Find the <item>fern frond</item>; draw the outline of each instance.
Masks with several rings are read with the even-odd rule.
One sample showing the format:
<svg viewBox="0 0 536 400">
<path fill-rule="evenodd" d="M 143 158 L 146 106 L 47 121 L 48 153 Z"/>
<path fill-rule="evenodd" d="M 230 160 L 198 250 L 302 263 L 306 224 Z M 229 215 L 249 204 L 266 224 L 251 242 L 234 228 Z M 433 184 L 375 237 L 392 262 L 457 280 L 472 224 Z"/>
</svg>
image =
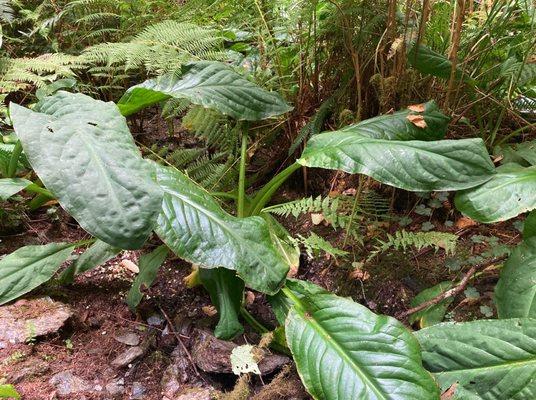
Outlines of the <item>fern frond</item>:
<svg viewBox="0 0 536 400">
<path fill-rule="evenodd" d="M 195 160 L 201 157 L 207 151 L 203 148 L 192 148 L 188 149 L 179 149 L 172 152 L 164 158 L 178 169 L 184 169 L 191 163 Z"/>
<path fill-rule="evenodd" d="M 168 162 L 177 168 L 182 170 L 192 179 L 208 190 L 215 191 L 226 190 L 236 182 L 238 176 L 238 172 L 234 162 L 234 158 L 225 153 L 208 154 L 207 149 L 198 147 L 185 149 L 181 148 L 171 151 L 167 146 L 160 146 L 154 145 L 150 150 L 157 156 L 152 158 L 156 160 L 163 158 Z"/>
<path fill-rule="evenodd" d="M 296 218 L 301 215 L 307 213 L 322 213 L 325 219 L 336 228 L 340 227 L 345 228 L 352 210 L 355 197 L 342 195 L 335 197 L 325 197 L 319 196 L 315 198 L 312 197 L 304 198 L 268 207 L 263 210 L 283 217 L 291 215 Z M 374 191 L 367 191 L 362 194 L 355 210 L 357 214 L 363 214 L 371 216 L 384 217 L 388 216 L 389 208 L 389 202 Z"/>
<path fill-rule="evenodd" d="M 334 97 L 330 97 L 329 99 L 322 103 L 318 110 L 308 123 L 301 129 L 296 138 L 290 147 L 288 154 L 292 155 L 303 141 L 314 135 L 318 134 L 322 129 L 325 121 L 328 116 L 332 110 L 335 104 Z"/>
<path fill-rule="evenodd" d="M 57 53 L 59 54 L 47 54 L 34 58 L 24 57 L 26 58 L 3 59 L 0 74 L 0 93 L 7 93 L 28 88 L 32 86 L 41 87 L 60 78 L 75 77 L 75 70 L 84 66 L 77 57 Z"/>
<path fill-rule="evenodd" d="M 319 236 L 313 232 L 311 232 L 308 238 L 298 234 L 296 238 L 288 238 L 297 246 L 303 246 L 307 255 L 311 258 L 317 255 L 321 252 L 323 252 L 335 258 L 339 257 L 343 257 L 349 254 L 349 253 L 341 249 L 334 247 L 331 243 Z"/>
<path fill-rule="evenodd" d="M 235 169 L 232 168 L 232 158 L 229 158 L 225 153 L 218 153 L 212 156 L 206 155 L 200 157 L 188 166 L 185 171 L 191 178 L 207 189 L 214 191 L 219 190 L 235 180 L 237 176 Z"/>
<path fill-rule="evenodd" d="M 387 240 L 385 241 L 378 240 L 379 244 L 368 258 L 369 260 L 381 252 L 384 252 L 391 249 L 406 251 L 407 248 L 412 247 L 418 250 L 427 247 L 433 247 L 436 251 L 442 248 L 445 250 L 446 254 L 453 254 L 455 253 L 458 236 L 454 234 L 443 232 L 434 231 L 428 232 L 409 232 L 405 230 L 396 231 L 394 235 L 387 234 Z"/>
<path fill-rule="evenodd" d="M 151 74 L 160 74 L 178 69 L 186 61 L 203 59 L 210 60 L 222 60 L 226 58 L 223 49 L 223 38 L 217 30 L 203 28 L 191 23 L 182 23 L 174 21 L 165 21 L 148 27 L 129 42 L 123 43 L 105 43 L 90 47 L 82 55 L 82 59 L 89 64 L 98 65 L 123 65 L 125 70 L 144 69 Z"/>
<path fill-rule="evenodd" d="M 13 20 L 13 16 L 14 14 L 13 9 L 11 6 L 11 1 L 9 0 L 0 0 L 0 20 L 8 22 L 10 22 Z"/>
<path fill-rule="evenodd" d="M 237 144 L 239 131 L 230 127 L 228 118 L 214 110 L 206 109 L 200 106 L 194 106 L 187 113 L 182 120 L 182 125 L 197 136 L 206 140 L 207 147 L 213 146 L 222 151 L 233 151 Z"/>
</svg>

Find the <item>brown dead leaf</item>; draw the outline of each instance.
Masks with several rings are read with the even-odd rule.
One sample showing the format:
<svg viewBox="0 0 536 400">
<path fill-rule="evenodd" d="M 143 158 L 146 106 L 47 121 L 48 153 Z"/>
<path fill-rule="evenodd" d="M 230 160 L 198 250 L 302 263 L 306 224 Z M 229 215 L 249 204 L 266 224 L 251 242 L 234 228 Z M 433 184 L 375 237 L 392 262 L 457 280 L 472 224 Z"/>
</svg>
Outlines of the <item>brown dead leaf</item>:
<svg viewBox="0 0 536 400">
<path fill-rule="evenodd" d="M 211 317 L 217 314 L 217 312 L 216 308 L 212 305 L 206 305 L 208 306 L 203 306 L 202 309 L 203 313 L 210 317 Z"/>
<path fill-rule="evenodd" d="M 245 304 L 247 305 L 252 305 L 255 299 L 255 294 L 251 291 L 246 291 L 245 294 Z"/>
<path fill-rule="evenodd" d="M 370 278 L 370 274 L 366 271 L 362 269 L 362 268 L 364 264 L 363 262 L 353 262 L 352 265 L 353 269 L 349 274 L 350 278 L 359 280 L 364 281 L 368 280 Z"/>
<path fill-rule="evenodd" d="M 474 226 L 478 224 L 477 222 L 468 217 L 462 217 L 456 221 L 455 226 L 458 229 L 463 229 Z"/>
<path fill-rule="evenodd" d="M 126 259 L 124 259 L 118 264 L 122 267 L 136 274 L 140 273 L 139 272 L 139 268 L 135 263 L 130 260 Z"/>
<path fill-rule="evenodd" d="M 499 155 L 493 158 L 493 163 L 496 164 L 503 160 L 504 158 L 504 156 L 503 155 Z"/>
<path fill-rule="evenodd" d="M 295 278 L 297 275 L 299 271 L 299 265 L 293 265 L 295 264 L 291 265 L 290 264 L 289 272 L 288 270 L 287 277 L 290 278 Z"/>
<path fill-rule="evenodd" d="M 456 391 L 457 387 L 457 383 L 454 383 L 452 386 L 443 393 L 441 395 L 440 399 L 443 400 L 447 400 L 451 399 L 454 395 Z"/>
<path fill-rule="evenodd" d="M 416 126 L 423 129 L 427 127 L 426 121 L 425 121 L 423 116 L 422 115 L 418 115 L 412 114 L 406 117 L 408 120 Z"/>
<path fill-rule="evenodd" d="M 423 103 L 419 104 L 417 104 L 408 106 L 407 108 L 412 111 L 417 112 L 424 112 L 425 110 L 425 104 Z"/>
<path fill-rule="evenodd" d="M 324 220 L 325 219 L 322 213 L 311 213 L 311 220 L 314 225 L 318 225 L 322 223 Z"/>
<path fill-rule="evenodd" d="M 342 193 L 343 195 L 354 196 L 356 195 L 356 191 L 357 192 L 355 188 L 351 188 L 344 190 Z"/>
<path fill-rule="evenodd" d="M 364 281 L 368 280 L 370 278 L 370 274 L 366 271 L 364 271 L 360 269 L 354 269 L 354 270 L 350 272 L 349 277 L 350 275 L 350 278 L 359 280 Z"/>
<path fill-rule="evenodd" d="M 59 204 L 57 200 L 51 200 L 47 202 L 42 205 L 42 207 L 46 207 L 51 206 L 58 204 Z"/>
<path fill-rule="evenodd" d="M 328 195 L 330 197 L 336 197 L 340 195 L 342 193 L 338 190 L 331 190 Z"/>
</svg>

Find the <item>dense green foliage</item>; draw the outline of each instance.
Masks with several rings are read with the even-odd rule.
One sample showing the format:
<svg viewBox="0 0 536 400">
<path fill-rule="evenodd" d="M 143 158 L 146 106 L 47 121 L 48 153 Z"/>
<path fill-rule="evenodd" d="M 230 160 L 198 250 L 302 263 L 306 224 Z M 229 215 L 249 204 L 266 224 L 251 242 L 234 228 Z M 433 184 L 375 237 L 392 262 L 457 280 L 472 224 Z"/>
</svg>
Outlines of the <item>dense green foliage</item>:
<svg viewBox="0 0 536 400">
<path fill-rule="evenodd" d="M 409 192 L 454 191 L 457 210 L 481 223 L 504 221 L 535 209 L 536 153 L 533 142 L 510 143 L 533 129 L 530 110 L 520 109 L 516 100 L 536 97 L 535 41 L 530 31 L 536 24 L 536 9 L 530 2 L 519 0 L 474 4 L 470 11 L 448 2 L 401 3 L 382 1 L 190 0 L 181 5 L 167 0 L 106 1 L 102 0 L 22 1 L 0 1 L 0 18 L 4 21 L 0 77 L 5 132 L 0 149 L 0 199 L 15 203 L 20 192 L 30 201 L 24 206 L 30 212 L 55 200 L 93 238 L 75 243 L 54 243 L 22 247 L 0 259 L 0 305 L 9 302 L 50 280 L 78 247 L 85 251 L 64 270 L 59 281 L 69 285 L 75 276 L 106 262 L 124 249 L 141 249 L 151 237 L 159 246 L 140 258 L 140 271 L 126 299 L 134 311 L 170 253 L 197 266 L 196 275 L 219 313 L 215 336 L 230 340 L 244 331 L 241 319 L 260 326 L 244 308 L 245 287 L 267 294 L 286 338 L 272 347 L 291 352 L 304 385 L 314 399 L 436 399 L 455 384 L 455 399 L 532 399 L 535 394 L 534 320 L 536 213 L 525 220 L 524 238 L 504 265 L 494 293 L 499 319 L 441 324 L 452 298 L 437 298 L 468 283 L 445 281 L 416 295 L 409 321 L 424 329 L 414 334 L 395 318 L 379 315 L 348 298 L 340 297 L 306 281 L 287 278 L 298 267 L 301 247 L 310 258 L 321 252 L 334 259 L 349 257 L 363 244 L 362 225 L 388 217 L 392 205 L 366 185 Z M 279 188 L 307 167 L 359 175 L 356 192 L 314 197 L 269 205 Z M 443 249 L 448 256 L 455 252 L 457 235 L 441 232 L 410 232 L 403 230 L 377 238 L 368 260 L 391 249 Z M 273 216 L 295 216 L 314 214 L 313 222 L 344 231 L 344 242 L 339 249 L 312 230 L 308 237 L 291 235 Z M 148 144 L 155 119 L 167 125 L 168 141 Z"/>
</svg>

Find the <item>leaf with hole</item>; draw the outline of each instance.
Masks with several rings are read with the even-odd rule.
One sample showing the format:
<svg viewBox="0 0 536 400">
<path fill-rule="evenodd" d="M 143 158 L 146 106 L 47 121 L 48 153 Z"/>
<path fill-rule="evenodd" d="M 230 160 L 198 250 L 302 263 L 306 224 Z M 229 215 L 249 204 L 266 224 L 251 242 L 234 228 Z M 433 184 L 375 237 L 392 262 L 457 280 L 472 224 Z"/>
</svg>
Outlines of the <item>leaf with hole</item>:
<svg viewBox="0 0 536 400">
<path fill-rule="evenodd" d="M 123 115 L 130 115 L 142 109 L 166 100 L 170 98 L 187 99 L 193 103 L 207 108 L 216 110 L 223 114 L 239 120 L 256 121 L 284 114 L 292 109 L 286 103 L 279 94 L 267 91 L 234 71 L 230 67 L 218 62 L 201 61 L 187 64 L 182 68 L 181 75 L 171 74 L 147 81 L 131 88 L 127 92 L 117 104 Z"/>
<path fill-rule="evenodd" d="M 45 245 L 34 245 L 22 247 L 14 252 L 3 257 L 0 261 L 0 305 L 8 302 L 32 290 L 50 279 L 71 254 L 75 245 L 71 243 L 52 243 Z"/>
<path fill-rule="evenodd" d="M 442 389 L 446 390 L 454 384 L 458 384 L 455 399 L 523 400 L 536 398 L 536 319 L 484 320 L 460 323 L 445 323 L 426 328 L 415 333 L 422 347 L 423 361 L 426 368 L 433 373 Z"/>
<path fill-rule="evenodd" d="M 298 372 L 308 391 L 315 399 L 328 400 L 357 399 L 424 400 L 439 399 L 439 390 L 431 376 L 422 366 L 419 345 L 407 328 L 393 318 L 377 315 L 366 308 L 348 299 L 337 296 L 322 290 L 309 283 L 297 285 L 290 281 L 286 290 L 290 291 L 292 304 L 286 320 L 286 338 L 296 363 Z"/>
<path fill-rule="evenodd" d="M 231 361 L 232 370 L 235 375 L 240 375 L 250 373 L 261 375 L 261 372 L 258 365 L 258 360 L 256 355 L 254 346 L 247 344 L 236 347 L 233 349 L 230 357 Z"/>
<path fill-rule="evenodd" d="M 10 113 L 13 125 L 30 163 L 43 183 L 57 198 L 62 207 L 78 221 L 82 228 L 110 245 L 127 249 L 140 248 L 151 233 L 161 205 L 161 192 L 152 179 L 151 170 L 141 157 L 127 126 L 126 121 L 114 104 L 95 100 L 85 95 L 60 92 L 38 103 L 32 111 L 11 102 Z"/>
<path fill-rule="evenodd" d="M 277 292 L 282 284 L 289 268 L 273 245 L 268 225 L 262 217 L 237 218 L 225 212 L 213 198 L 203 189 L 177 169 L 155 165 L 157 173 L 157 181 L 164 191 L 164 198 L 156 229 L 157 234 L 175 254 L 203 268 L 213 268 L 222 267 L 233 270 L 253 289 L 270 294 Z"/>
</svg>

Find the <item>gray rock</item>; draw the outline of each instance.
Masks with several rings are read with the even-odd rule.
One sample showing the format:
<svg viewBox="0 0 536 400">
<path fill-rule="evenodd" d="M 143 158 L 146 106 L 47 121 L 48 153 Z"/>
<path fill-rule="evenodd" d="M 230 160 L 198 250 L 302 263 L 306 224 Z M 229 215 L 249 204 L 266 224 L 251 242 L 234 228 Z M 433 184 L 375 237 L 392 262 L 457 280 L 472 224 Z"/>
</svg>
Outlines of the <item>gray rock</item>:
<svg viewBox="0 0 536 400">
<path fill-rule="evenodd" d="M 198 385 L 202 385 L 203 381 L 194 373 L 192 366 L 188 359 L 187 355 L 181 346 L 177 346 L 171 354 L 171 362 L 164 372 L 161 382 L 161 389 L 164 398 L 175 399 L 177 393 L 178 393 L 190 384 Z"/>
<path fill-rule="evenodd" d="M 211 389 L 203 388 L 190 388 L 178 394 L 179 395 L 172 400 L 211 400 L 213 392 Z"/>
<path fill-rule="evenodd" d="M 74 313 L 67 305 L 54 301 L 48 297 L 29 300 L 23 299 L 11 305 L 0 307 L 0 340 L 12 343 L 23 343 L 30 339 L 46 335 L 57 332 Z"/>
<path fill-rule="evenodd" d="M 121 379 L 116 379 L 108 383 L 105 388 L 107 393 L 113 397 L 122 395 L 123 394 L 125 389 L 124 386 L 124 379 L 120 378 Z"/>
<path fill-rule="evenodd" d="M 114 336 L 114 339 L 119 342 L 130 346 L 135 346 L 139 345 L 140 341 L 140 340 L 139 336 L 135 333 L 131 332 L 125 332 L 125 333 Z"/>
<path fill-rule="evenodd" d="M 238 346 L 235 343 L 218 339 L 208 332 L 197 330 L 196 341 L 193 346 L 192 355 L 194 361 L 199 368 L 206 372 L 217 373 L 232 373 L 232 368 L 230 358 L 233 349 Z M 259 363 L 259 369 L 263 375 L 271 373 L 290 362 L 289 358 L 282 355 L 266 353 Z"/>
<path fill-rule="evenodd" d="M 146 349 L 141 346 L 134 346 L 121 353 L 112 361 L 112 365 L 119 368 L 124 367 L 128 365 L 141 356 L 145 353 Z"/>
<path fill-rule="evenodd" d="M 56 387 L 57 393 L 62 396 L 66 396 L 71 394 L 91 391 L 91 384 L 88 382 L 76 376 L 70 371 L 63 371 L 52 376 L 49 381 L 50 384 Z"/>
<path fill-rule="evenodd" d="M 165 319 L 161 316 L 157 314 L 153 314 L 155 315 L 151 315 L 147 320 L 147 323 L 151 326 L 157 327 L 162 325 L 165 321 Z"/>
<path fill-rule="evenodd" d="M 130 399 L 133 400 L 142 400 L 144 397 L 146 390 L 144 386 L 141 383 L 137 382 L 133 382 L 132 386 Z"/>
<path fill-rule="evenodd" d="M 16 384 L 29 379 L 40 376 L 49 371 L 49 366 L 48 362 L 32 359 L 19 364 L 18 362 L 16 370 L 8 374 L 8 381 L 12 384 Z"/>
</svg>

